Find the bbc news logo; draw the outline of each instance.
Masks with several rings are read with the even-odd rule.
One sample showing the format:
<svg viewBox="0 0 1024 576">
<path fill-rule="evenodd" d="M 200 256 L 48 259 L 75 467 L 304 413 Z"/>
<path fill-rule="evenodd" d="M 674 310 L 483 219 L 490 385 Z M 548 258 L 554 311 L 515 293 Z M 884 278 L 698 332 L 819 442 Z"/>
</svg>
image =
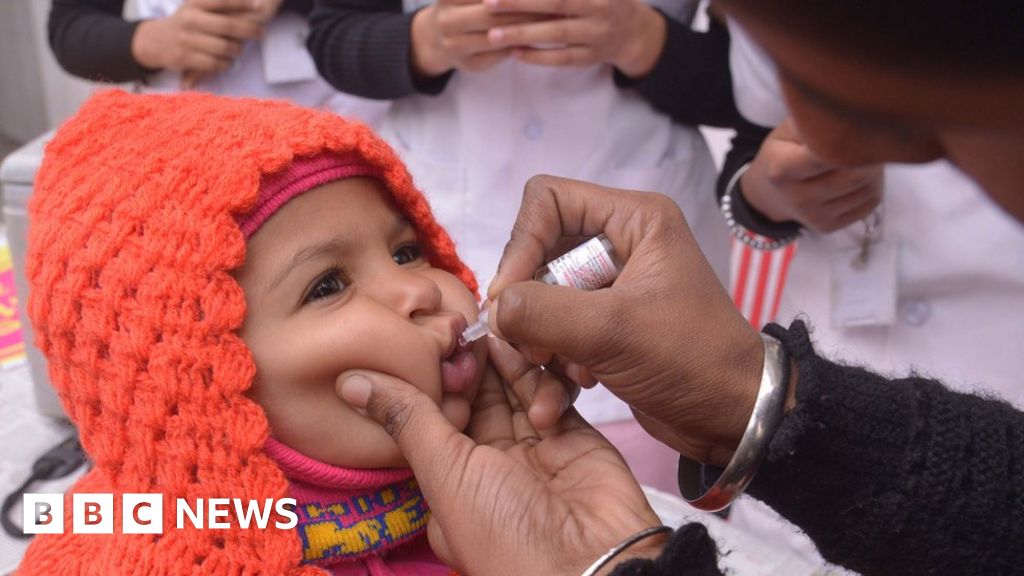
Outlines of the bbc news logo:
<svg viewBox="0 0 1024 576">
<path fill-rule="evenodd" d="M 193 503 L 179 497 L 175 502 L 176 529 L 183 529 L 188 525 L 198 529 L 227 529 L 232 526 L 229 520 L 233 515 L 237 525 L 244 529 L 254 528 L 267 529 L 273 512 L 288 521 L 274 520 L 273 525 L 280 529 L 291 529 L 297 525 L 298 517 L 295 511 L 296 500 L 292 498 L 255 500 L 247 500 L 222 498 L 196 499 Z M 164 530 L 164 498 L 162 494 L 124 493 L 120 499 L 121 532 L 125 534 L 162 534 Z M 114 518 L 117 513 L 114 507 L 114 495 L 107 493 L 74 493 L 72 497 L 72 532 L 83 534 L 113 534 Z M 24 493 L 23 498 L 23 533 L 28 534 L 64 534 L 64 494 Z"/>
</svg>

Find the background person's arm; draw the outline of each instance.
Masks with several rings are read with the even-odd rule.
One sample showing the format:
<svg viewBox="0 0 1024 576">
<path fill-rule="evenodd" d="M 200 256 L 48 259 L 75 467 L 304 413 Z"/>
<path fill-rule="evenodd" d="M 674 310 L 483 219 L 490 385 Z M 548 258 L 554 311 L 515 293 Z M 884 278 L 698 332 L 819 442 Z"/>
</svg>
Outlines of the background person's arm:
<svg viewBox="0 0 1024 576">
<path fill-rule="evenodd" d="M 731 194 L 731 203 L 732 215 L 740 226 L 756 234 L 776 239 L 787 238 L 800 233 L 802 227 L 798 222 L 792 221 L 775 222 L 762 214 L 748 203 L 744 194 L 742 174 L 738 175 L 741 170 L 745 170 L 757 157 L 763 144 L 772 130 L 743 120 L 742 125 L 736 127 L 736 133 L 731 141 L 731 147 L 725 156 L 722 169 L 717 180 L 716 187 L 719 204 L 726 193 Z"/>
<path fill-rule="evenodd" d="M 662 14 L 667 26 L 664 45 L 654 66 L 643 76 L 632 78 L 616 68 L 614 76 L 617 86 L 634 89 L 651 102 L 654 107 L 676 121 L 684 124 L 734 128 L 747 124 L 742 118 L 736 107 L 729 65 L 729 36 L 727 28 L 712 17 L 707 32 L 694 31 L 689 25 Z"/>
<path fill-rule="evenodd" d="M 410 60 L 413 13 L 403 13 L 401 0 L 318 0 L 310 16 L 311 29 L 307 45 L 322 77 L 340 91 L 367 98 L 392 99 L 417 93 L 438 94 L 444 90 L 451 72 L 429 79 L 420 79 L 413 74 Z"/>
<path fill-rule="evenodd" d="M 132 56 L 131 43 L 139 21 L 126 21 L 122 16 L 124 0 L 53 0 L 48 20 L 48 37 L 51 48 L 58 62 L 64 70 L 73 75 L 90 80 L 110 82 L 125 82 L 142 79 L 154 71 L 139 65 Z"/>
</svg>

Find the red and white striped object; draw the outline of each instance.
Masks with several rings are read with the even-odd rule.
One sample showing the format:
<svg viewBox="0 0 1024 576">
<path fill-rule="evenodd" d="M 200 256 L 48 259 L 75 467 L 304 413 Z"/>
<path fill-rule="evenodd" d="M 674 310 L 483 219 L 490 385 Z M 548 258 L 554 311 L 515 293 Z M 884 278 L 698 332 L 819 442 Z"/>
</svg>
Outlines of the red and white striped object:
<svg viewBox="0 0 1024 576">
<path fill-rule="evenodd" d="M 731 246 L 730 279 L 729 292 L 736 306 L 755 329 L 759 330 L 766 324 L 775 319 L 786 280 L 790 263 L 796 251 L 797 243 L 795 242 L 774 250 L 758 250 L 734 239 Z"/>
</svg>

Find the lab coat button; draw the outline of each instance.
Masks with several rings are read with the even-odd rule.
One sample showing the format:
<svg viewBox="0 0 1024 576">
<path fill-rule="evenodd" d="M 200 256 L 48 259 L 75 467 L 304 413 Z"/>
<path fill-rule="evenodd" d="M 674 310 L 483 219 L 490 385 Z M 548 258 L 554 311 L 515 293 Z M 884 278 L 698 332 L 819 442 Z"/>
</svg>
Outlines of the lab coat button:
<svg viewBox="0 0 1024 576">
<path fill-rule="evenodd" d="M 924 300 L 915 299 L 906 303 L 904 307 L 904 321 L 911 326 L 923 326 L 929 319 L 932 312 L 930 304 Z"/>
<path fill-rule="evenodd" d="M 527 119 L 523 127 L 523 132 L 526 137 L 531 140 L 538 140 L 543 134 L 544 127 L 542 118 L 533 116 Z"/>
</svg>

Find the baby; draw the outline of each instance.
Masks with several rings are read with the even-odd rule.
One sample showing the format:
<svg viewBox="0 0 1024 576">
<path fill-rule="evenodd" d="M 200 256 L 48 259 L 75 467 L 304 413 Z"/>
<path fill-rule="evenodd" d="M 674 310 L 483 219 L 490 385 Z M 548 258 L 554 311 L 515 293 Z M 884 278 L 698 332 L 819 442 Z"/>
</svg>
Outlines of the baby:
<svg viewBox="0 0 1024 576">
<path fill-rule="evenodd" d="M 366 128 L 331 115 L 276 102 L 227 99 L 208 95 L 138 96 L 112 90 L 93 97 L 50 143 L 30 209 L 30 316 L 55 384 L 95 466 L 68 493 L 130 493 L 162 493 L 164 533 L 149 535 L 124 534 L 118 507 L 112 535 L 64 534 L 38 536 L 26 554 L 20 573 L 171 574 L 314 574 L 359 575 L 450 574 L 426 543 L 427 506 L 395 443 L 379 425 L 348 407 L 335 392 L 339 376 L 356 368 L 388 373 L 414 384 L 439 403 L 456 426 L 466 427 L 471 403 L 487 370 L 484 344 L 458 347 L 458 335 L 476 316 L 476 283 L 393 151 Z M 176 499 L 193 505 L 198 499 L 237 498 L 245 502 L 295 498 L 296 528 L 275 528 L 274 519 L 287 523 L 287 514 L 275 514 L 267 529 L 243 528 L 233 515 L 228 529 L 176 527 Z M 72 500 L 66 495 L 65 524 L 71 527 Z"/>
</svg>

